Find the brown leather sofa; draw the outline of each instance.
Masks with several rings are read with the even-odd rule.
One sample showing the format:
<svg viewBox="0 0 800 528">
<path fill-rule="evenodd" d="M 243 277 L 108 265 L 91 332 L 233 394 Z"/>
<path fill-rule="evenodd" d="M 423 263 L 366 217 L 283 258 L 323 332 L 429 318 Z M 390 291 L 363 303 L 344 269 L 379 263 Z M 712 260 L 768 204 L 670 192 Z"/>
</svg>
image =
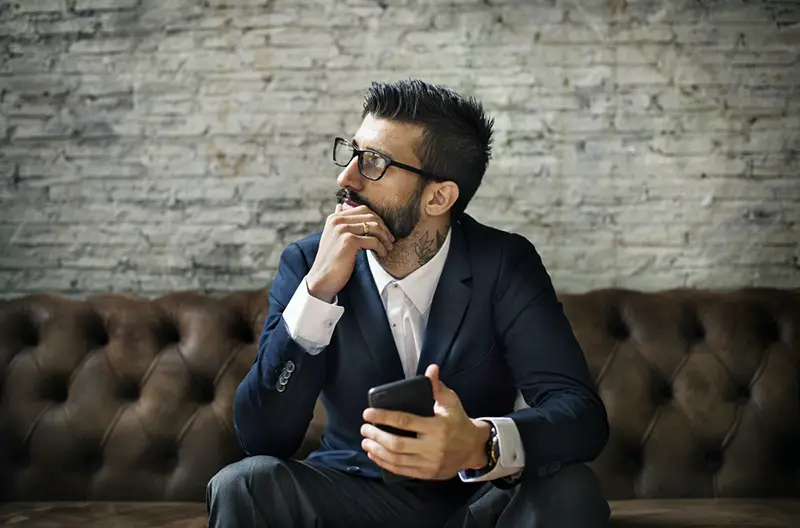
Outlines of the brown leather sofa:
<svg viewBox="0 0 800 528">
<path fill-rule="evenodd" d="M 250 366 L 267 307 L 264 290 L 214 298 L 192 293 L 177 293 L 151 300 L 113 294 L 77 301 L 50 295 L 37 295 L 0 302 L 0 526 L 139 526 L 200 527 L 205 525 L 205 484 L 218 469 L 242 456 L 232 431 L 232 401 L 237 384 Z M 613 511 L 612 527 L 800 527 L 800 293 L 762 288 L 723 293 L 688 290 L 647 293 L 613 289 L 560 296 L 582 346 L 609 412 L 612 430 L 609 445 L 594 463 Z M 318 444 L 325 417 L 319 406 L 298 458 Z"/>
</svg>

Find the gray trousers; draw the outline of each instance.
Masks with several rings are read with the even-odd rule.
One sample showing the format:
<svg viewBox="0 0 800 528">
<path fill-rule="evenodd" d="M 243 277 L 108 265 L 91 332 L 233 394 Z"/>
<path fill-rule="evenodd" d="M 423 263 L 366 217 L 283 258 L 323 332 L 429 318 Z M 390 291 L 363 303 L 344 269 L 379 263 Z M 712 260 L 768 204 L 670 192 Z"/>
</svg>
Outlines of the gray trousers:
<svg viewBox="0 0 800 528">
<path fill-rule="evenodd" d="M 282 460 L 267 456 L 247 457 L 222 469 L 208 484 L 206 501 L 210 528 L 359 527 L 396 527 L 496 528 L 525 527 L 592 528 L 605 526 L 609 516 L 609 506 L 603 498 L 596 475 L 585 465 L 568 466 L 549 476 L 525 481 L 509 490 L 500 489 L 490 483 L 468 484 L 455 480 L 445 483 L 414 481 L 393 485 L 297 460 Z"/>
</svg>

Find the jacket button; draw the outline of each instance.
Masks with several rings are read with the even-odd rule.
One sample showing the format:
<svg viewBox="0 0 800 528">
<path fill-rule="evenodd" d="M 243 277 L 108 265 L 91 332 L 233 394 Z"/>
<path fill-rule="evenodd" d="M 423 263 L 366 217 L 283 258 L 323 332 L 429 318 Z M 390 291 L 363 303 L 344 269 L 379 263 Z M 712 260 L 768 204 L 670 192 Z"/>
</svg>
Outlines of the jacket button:
<svg viewBox="0 0 800 528">
<path fill-rule="evenodd" d="M 285 385 L 278 385 L 277 390 L 279 392 L 284 392 L 286 387 Z"/>
<path fill-rule="evenodd" d="M 295 369 L 295 364 L 293 363 L 294 362 L 290 360 L 288 361 L 287 362 L 285 368 L 286 371 L 290 373 L 294 371 Z"/>
<path fill-rule="evenodd" d="M 352 473 L 360 471 L 360 467 L 358 466 L 348 466 L 346 469 L 347 471 Z"/>
</svg>

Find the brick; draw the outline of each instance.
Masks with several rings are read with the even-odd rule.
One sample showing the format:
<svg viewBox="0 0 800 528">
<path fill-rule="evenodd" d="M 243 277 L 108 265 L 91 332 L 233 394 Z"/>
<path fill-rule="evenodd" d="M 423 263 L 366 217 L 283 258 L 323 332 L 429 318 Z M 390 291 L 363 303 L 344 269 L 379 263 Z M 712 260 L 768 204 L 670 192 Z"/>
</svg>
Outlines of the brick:
<svg viewBox="0 0 800 528">
<path fill-rule="evenodd" d="M 211 209 L 204 207 L 197 207 L 186 210 L 186 220 L 195 225 L 210 225 L 231 224 L 240 226 L 244 226 L 250 223 L 253 216 L 253 212 L 251 208 L 247 206 L 236 205 L 238 206 L 218 207 Z"/>
<path fill-rule="evenodd" d="M 119 264 L 127 269 L 140 270 L 150 273 L 155 272 L 162 272 L 166 273 L 186 271 L 192 269 L 192 258 L 188 255 L 177 254 L 168 248 L 152 248 L 145 252 L 135 252 L 122 259 Z"/>
<path fill-rule="evenodd" d="M 24 1 L 14 2 L 11 8 L 11 13 L 28 14 L 63 12 L 66 11 L 66 0 L 26 0 Z"/>
<path fill-rule="evenodd" d="M 198 42 L 203 42 L 202 37 L 196 34 L 188 33 L 177 33 L 166 35 L 156 43 L 158 52 L 188 52 L 198 48 Z"/>
<path fill-rule="evenodd" d="M 269 7 L 271 0 L 208 0 L 207 2 L 210 7 L 215 8 L 225 7 L 236 8 L 244 7 L 249 8 Z"/>
<path fill-rule="evenodd" d="M 132 9 L 138 7 L 142 0 L 77 0 L 75 6 L 75 11 L 118 11 Z"/>
<path fill-rule="evenodd" d="M 248 29 L 268 27 L 283 27 L 300 23 L 305 24 L 309 23 L 308 13 L 303 13 L 302 22 L 300 19 L 301 14 L 298 9 L 292 10 L 283 9 L 279 10 L 275 9 L 270 12 L 254 14 L 253 16 L 243 17 L 235 17 L 230 19 L 233 27 L 244 29 Z M 337 18 L 334 15 L 333 19 Z"/>
<path fill-rule="evenodd" d="M 103 55 L 120 53 L 132 50 L 136 43 L 135 39 L 125 38 L 95 38 L 93 39 L 81 40 L 72 44 L 69 49 L 70 53 L 97 54 Z"/>
<path fill-rule="evenodd" d="M 13 247 L 13 250 L 0 251 L 0 268 L 3 272 L 28 270 L 32 269 L 39 270 L 51 270 L 58 267 L 60 262 L 58 256 L 58 251 L 51 247 L 46 247 L 47 251 L 43 251 L 43 247 L 18 247 Z"/>
<path fill-rule="evenodd" d="M 258 219 L 258 223 L 264 225 L 278 225 L 298 223 L 313 224 L 319 225 L 323 224 L 325 220 L 325 215 L 318 208 L 310 209 L 291 208 L 286 210 L 279 209 L 275 210 L 268 209 L 259 214 Z"/>
<path fill-rule="evenodd" d="M 197 51 L 188 56 L 184 66 L 187 71 L 194 72 L 207 72 L 211 71 L 215 72 L 234 71 L 243 68 L 245 63 L 237 52 L 216 51 Z"/>
</svg>

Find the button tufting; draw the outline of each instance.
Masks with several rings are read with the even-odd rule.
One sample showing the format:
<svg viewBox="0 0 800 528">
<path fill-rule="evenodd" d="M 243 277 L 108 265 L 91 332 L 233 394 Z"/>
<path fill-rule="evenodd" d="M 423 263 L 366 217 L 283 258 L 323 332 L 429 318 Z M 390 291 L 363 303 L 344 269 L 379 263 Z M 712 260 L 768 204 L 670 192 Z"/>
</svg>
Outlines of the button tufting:
<svg viewBox="0 0 800 528">
<path fill-rule="evenodd" d="M 27 468 L 30 464 L 30 453 L 24 446 L 20 445 L 17 449 L 14 449 L 14 453 L 12 458 L 14 465 L 20 468 Z"/>
<path fill-rule="evenodd" d="M 43 382 L 43 397 L 58 403 L 63 403 L 68 399 L 69 391 L 67 381 L 59 379 L 54 379 L 52 378 Z"/>
<path fill-rule="evenodd" d="M 161 342 L 162 346 L 167 346 L 181 342 L 181 338 L 178 327 L 167 321 L 162 321 L 161 325 L 158 331 L 159 338 Z"/>
<path fill-rule="evenodd" d="M 214 401 L 215 393 L 215 389 L 213 381 L 202 381 L 197 384 L 197 399 L 199 403 L 204 404 L 208 404 Z"/>
<path fill-rule="evenodd" d="M 92 451 L 85 456 L 84 461 L 84 467 L 86 471 L 90 473 L 94 473 L 98 471 L 102 468 L 103 464 L 103 458 L 101 453 L 97 451 Z"/>
<path fill-rule="evenodd" d="M 665 380 L 660 382 L 654 383 L 655 391 L 652 397 L 653 401 L 656 405 L 665 405 L 669 404 L 672 400 L 674 395 L 671 385 Z"/>
<path fill-rule="evenodd" d="M 607 328 L 610 334 L 614 339 L 622 341 L 627 340 L 630 336 L 630 329 L 623 319 L 622 314 L 618 309 L 610 309 L 609 316 L 607 322 Z"/>
<path fill-rule="evenodd" d="M 101 315 L 95 312 L 93 312 L 90 317 L 90 321 L 84 326 L 87 330 L 87 341 L 92 348 L 101 348 L 108 345 L 110 338 L 103 319 Z"/>
<path fill-rule="evenodd" d="M 173 445 L 167 445 L 162 448 L 162 452 L 158 461 L 161 470 L 165 472 L 172 472 L 178 464 L 179 459 L 177 446 Z"/>
<path fill-rule="evenodd" d="M 738 387 L 736 394 L 737 400 L 739 404 L 744 404 L 748 403 L 751 397 L 751 392 L 749 387 L 743 385 Z"/>
<path fill-rule="evenodd" d="M 628 458 L 628 462 L 633 471 L 637 473 L 641 471 L 643 467 L 643 456 L 642 452 L 638 451 L 633 451 Z"/>
<path fill-rule="evenodd" d="M 686 342 L 691 346 L 706 339 L 706 329 L 698 317 L 697 311 L 694 307 L 690 307 L 687 303 L 682 303 L 678 325 L 679 331 Z"/>
<path fill-rule="evenodd" d="M 760 318 L 758 322 L 758 331 L 764 347 L 766 347 L 781 340 L 781 334 L 780 327 L 776 319 L 765 311 Z"/>
<path fill-rule="evenodd" d="M 29 317 L 24 317 L 19 323 L 17 330 L 19 334 L 23 347 L 37 347 L 40 341 L 39 335 L 33 323 Z"/>
<path fill-rule="evenodd" d="M 252 344 L 255 339 L 255 335 L 251 326 L 242 316 L 236 318 L 231 328 L 233 338 L 247 344 Z"/>
<path fill-rule="evenodd" d="M 121 399 L 131 401 L 135 401 L 139 399 L 140 395 L 140 388 L 138 383 L 134 381 L 130 380 L 125 380 L 118 386 L 117 393 Z"/>
<path fill-rule="evenodd" d="M 707 470 L 714 473 L 718 472 L 721 468 L 723 463 L 723 452 L 718 450 L 713 450 L 705 453 L 705 461 L 707 466 Z"/>
</svg>

